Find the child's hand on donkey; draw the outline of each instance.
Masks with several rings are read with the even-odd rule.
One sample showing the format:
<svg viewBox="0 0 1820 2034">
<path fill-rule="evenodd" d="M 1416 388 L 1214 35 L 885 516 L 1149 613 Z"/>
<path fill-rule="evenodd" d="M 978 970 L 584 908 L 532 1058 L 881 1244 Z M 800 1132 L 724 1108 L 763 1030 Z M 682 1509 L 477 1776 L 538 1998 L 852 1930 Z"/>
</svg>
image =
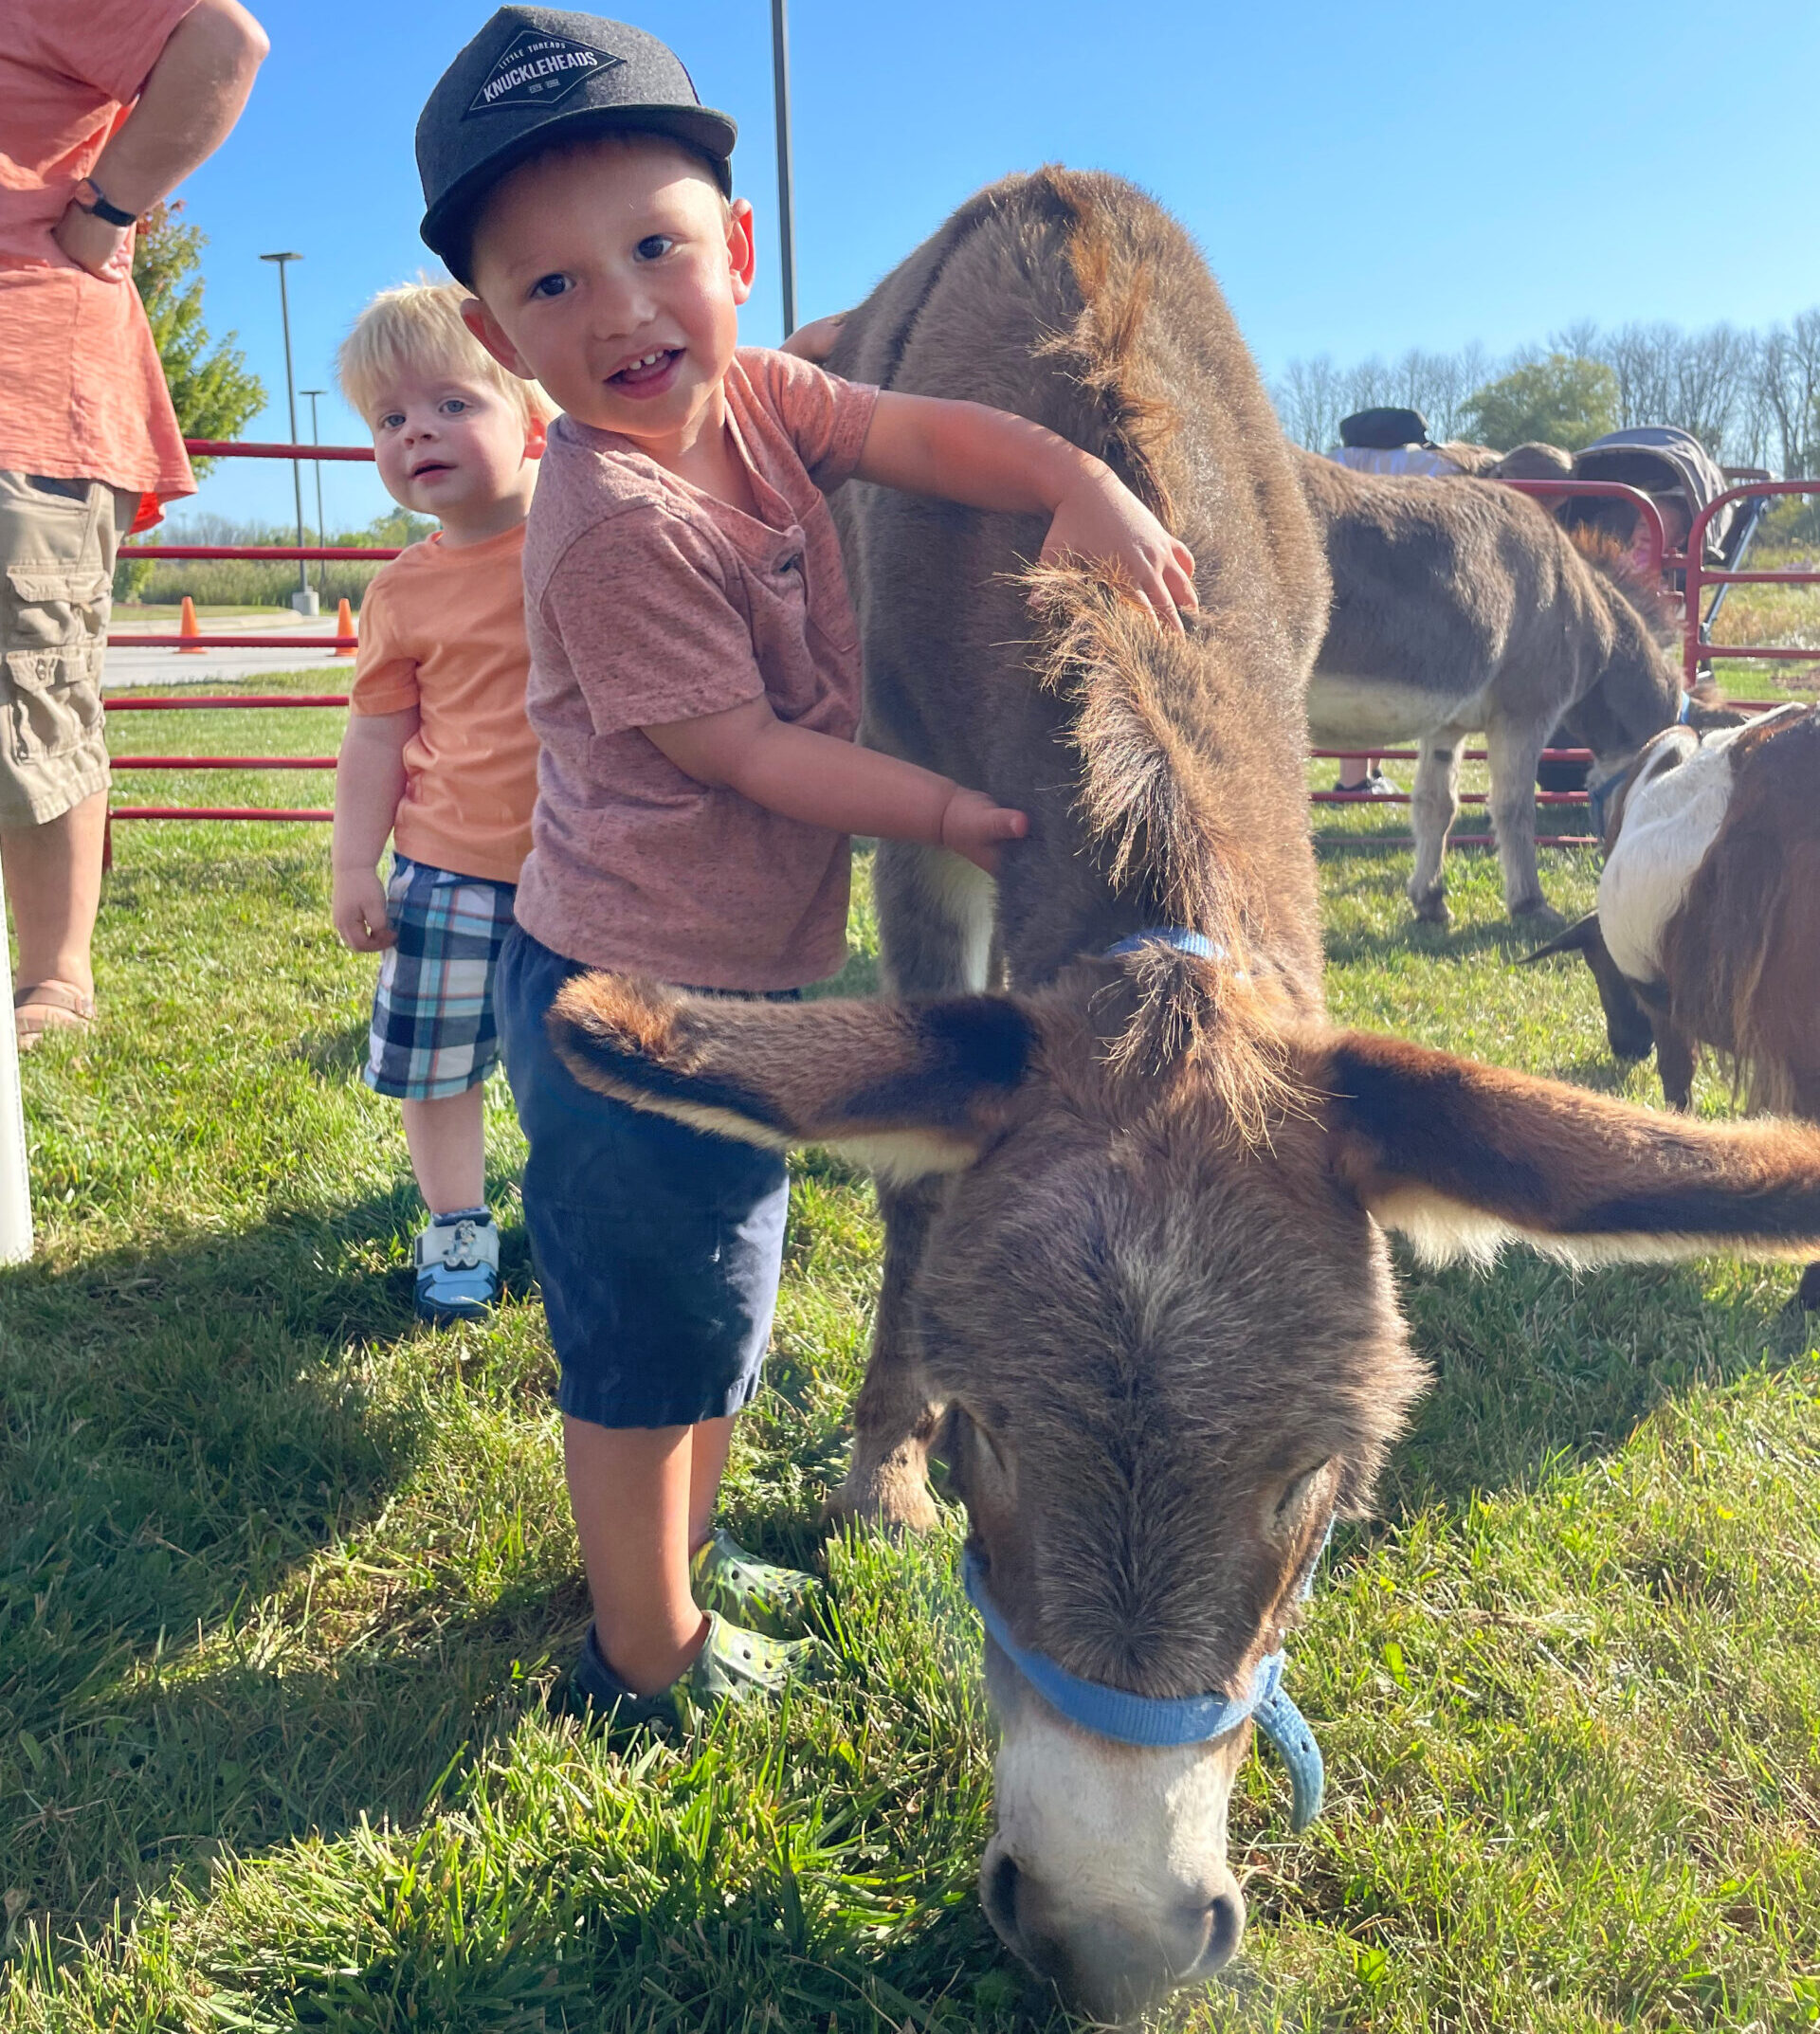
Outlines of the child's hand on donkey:
<svg viewBox="0 0 1820 2034">
<path fill-rule="evenodd" d="M 1197 608 L 1193 555 L 1108 468 L 1102 466 L 1079 478 L 1057 505 L 1039 558 L 1046 564 L 1084 561 L 1101 566 L 1164 627 L 1185 632 L 1179 610 Z"/>
<path fill-rule="evenodd" d="M 1028 819 L 1023 811 L 998 807 L 987 794 L 957 786 L 949 800 L 941 818 L 940 845 L 968 859 L 990 875 L 998 875 L 1001 844 L 1025 838 L 1028 829 Z"/>
<path fill-rule="evenodd" d="M 385 887 L 374 869 L 334 872 L 332 897 L 332 918 L 338 935 L 355 952 L 378 952 L 394 944 L 396 936 L 389 922 Z"/>
<path fill-rule="evenodd" d="M 824 364 L 832 351 L 846 314 L 843 312 L 826 316 L 797 328 L 783 343 L 782 350 L 819 365 Z"/>
</svg>

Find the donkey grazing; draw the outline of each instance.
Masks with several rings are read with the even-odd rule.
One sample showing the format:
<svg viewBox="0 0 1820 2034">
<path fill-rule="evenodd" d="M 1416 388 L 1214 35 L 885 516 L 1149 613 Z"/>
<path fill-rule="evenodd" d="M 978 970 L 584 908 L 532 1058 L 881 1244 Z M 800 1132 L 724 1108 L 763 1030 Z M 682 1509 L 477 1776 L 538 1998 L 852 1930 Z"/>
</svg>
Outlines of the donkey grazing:
<svg viewBox="0 0 1820 2034">
<path fill-rule="evenodd" d="M 1416 851 L 1409 893 L 1420 919 L 1448 922 L 1442 868 L 1447 834 L 1458 810 L 1459 754 L 1465 735 L 1483 730 L 1490 770 L 1489 808 L 1512 917 L 1546 915 L 1536 862 L 1534 786 L 1538 756 L 1564 714 L 1593 754 L 1600 779 L 1623 770 L 1648 737 L 1676 719 L 1682 692 L 1672 661 L 1673 617 L 1657 593 L 1626 575 L 1618 550 L 1590 533 L 1576 544 L 1531 499 L 1489 482 L 1388 479 L 1356 473 L 1310 453 L 1296 453 L 1299 473 L 1323 539 L 1334 584 L 1333 612 L 1309 686 L 1309 718 L 1318 746 L 1420 739 L 1412 808 Z"/>
<path fill-rule="evenodd" d="M 1672 1255 L 1731 1244 L 1776 1252 L 1820 1233 L 1820 1135 L 1793 1127 L 1673 1122 L 1593 1095 L 1326 1026 L 1303 768 L 1306 680 L 1327 614 L 1327 572 L 1292 458 L 1225 304 L 1188 237 L 1146 197 L 1114 178 L 1049 170 L 1002 182 L 969 203 L 847 318 L 833 364 L 893 388 L 976 398 L 1032 416 L 1110 461 L 1195 552 L 1200 607 L 1176 637 L 1084 572 L 1026 572 L 1043 525 L 854 486 L 840 504 L 867 666 L 866 736 L 1027 809 L 1033 824 L 994 887 L 937 850 L 882 845 L 876 873 L 888 993 L 876 1002 L 734 1003 L 601 974 L 570 985 L 552 1022 L 568 1063 L 597 1089 L 721 1134 L 775 1146 L 822 1141 L 878 1171 L 888 1231 L 883 1298 L 843 1508 L 902 1524 L 929 1518 L 924 1453 L 937 1439 L 969 1515 L 968 1582 L 988 1619 L 987 1680 L 1003 1732 L 981 1897 L 1003 1939 L 1079 2007 L 1111 2017 L 1218 1970 L 1240 1942 L 1245 1904 L 1226 1860 L 1227 1804 L 1251 1714 L 1291 1758 L 1302 1814 L 1314 1807 L 1314 1754 L 1276 1685 L 1280 1648 L 1333 1517 L 1356 1515 L 1422 1377 L 1398 1314 L 1383 1225 L 1404 1228 L 1434 1256 L 1520 1234 L 1566 1256 Z M 985 994 L 996 949 L 1011 988 Z"/>
</svg>

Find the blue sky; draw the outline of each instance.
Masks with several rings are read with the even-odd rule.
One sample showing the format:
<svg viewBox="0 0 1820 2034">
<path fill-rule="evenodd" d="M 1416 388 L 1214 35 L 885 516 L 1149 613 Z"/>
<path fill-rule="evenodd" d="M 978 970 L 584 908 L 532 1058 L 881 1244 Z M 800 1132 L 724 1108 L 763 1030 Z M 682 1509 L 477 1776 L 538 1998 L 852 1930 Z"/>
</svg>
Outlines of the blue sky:
<svg viewBox="0 0 1820 2034">
<path fill-rule="evenodd" d="M 1123 173 L 1149 188 L 1196 233 L 1266 373 L 1295 355 L 1328 352 L 1340 361 L 1480 340 L 1499 353 L 1580 318 L 1768 324 L 1820 300 L 1820 237 L 1812 228 L 1811 81 L 1820 73 L 1820 9 L 1811 0 L 1758 0 L 1733 10 L 1670 0 L 1633 9 L 1539 0 L 1526 7 L 1206 4 L 1206 0 L 929 0 L 900 9 L 858 0 L 791 0 L 799 316 L 853 301 L 976 187 L 1047 159 Z M 286 436 L 276 278 L 260 252 L 295 247 L 291 296 L 299 386 L 332 388 L 334 347 L 373 291 L 436 266 L 415 234 L 422 206 L 411 146 L 415 116 L 438 73 L 491 9 L 464 0 L 251 0 L 274 45 L 244 119 L 221 152 L 177 193 L 207 234 L 208 320 L 233 329 L 275 398 L 247 436 Z M 668 0 L 632 16 L 683 56 L 704 99 L 739 119 L 736 178 L 758 214 L 761 274 L 744 330 L 758 344 L 780 336 L 768 0 Z M 236 516 L 288 516 L 289 467 L 232 461 L 216 469 L 194 505 Z M 361 522 L 386 504 L 370 468 L 326 466 L 328 521 Z M 359 442 L 359 422 L 333 394 L 321 404 L 324 442 Z"/>
</svg>

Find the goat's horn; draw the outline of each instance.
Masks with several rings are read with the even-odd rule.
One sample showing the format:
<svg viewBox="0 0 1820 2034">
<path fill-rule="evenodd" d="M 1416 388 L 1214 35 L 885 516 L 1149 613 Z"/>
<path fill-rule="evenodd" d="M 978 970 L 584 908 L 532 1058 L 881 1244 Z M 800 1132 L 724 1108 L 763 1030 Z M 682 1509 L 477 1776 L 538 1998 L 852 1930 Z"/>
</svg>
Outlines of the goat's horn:
<svg viewBox="0 0 1820 2034">
<path fill-rule="evenodd" d="M 1600 936 L 1598 917 L 1595 912 L 1587 915 L 1548 942 L 1534 949 L 1520 960 L 1519 966 L 1528 966 L 1545 957 L 1565 953 L 1587 953 Z"/>
</svg>

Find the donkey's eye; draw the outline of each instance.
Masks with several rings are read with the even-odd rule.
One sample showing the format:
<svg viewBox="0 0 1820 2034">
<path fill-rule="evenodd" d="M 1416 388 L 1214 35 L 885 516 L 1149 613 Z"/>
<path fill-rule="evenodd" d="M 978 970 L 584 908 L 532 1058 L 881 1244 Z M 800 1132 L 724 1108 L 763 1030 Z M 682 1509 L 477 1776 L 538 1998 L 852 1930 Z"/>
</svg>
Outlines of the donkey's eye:
<svg viewBox="0 0 1820 2034">
<path fill-rule="evenodd" d="M 979 1446 L 999 1474 L 1003 1476 L 1009 1473 L 1005 1458 L 997 1442 L 990 1429 L 976 1420 L 970 1418 L 969 1424 Z"/>
<path fill-rule="evenodd" d="M 1329 1467 L 1330 1459 L 1324 1459 L 1292 1478 L 1280 1496 L 1275 1506 L 1274 1522 L 1281 1529 L 1292 1528 L 1300 1519 L 1316 1489 Z"/>
</svg>

